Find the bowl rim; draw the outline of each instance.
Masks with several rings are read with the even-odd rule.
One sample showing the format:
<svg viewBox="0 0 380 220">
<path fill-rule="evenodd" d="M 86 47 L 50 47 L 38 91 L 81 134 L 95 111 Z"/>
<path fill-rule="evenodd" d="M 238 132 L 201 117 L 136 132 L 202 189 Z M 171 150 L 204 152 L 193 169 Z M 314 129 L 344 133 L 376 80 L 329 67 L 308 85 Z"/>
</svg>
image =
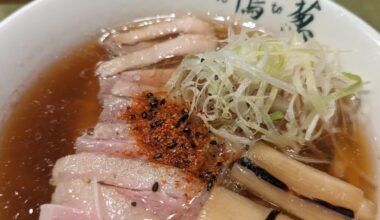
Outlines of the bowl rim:
<svg viewBox="0 0 380 220">
<path fill-rule="evenodd" d="M 352 22 L 348 26 L 355 26 L 365 33 L 367 38 L 377 43 L 380 50 L 380 31 L 378 31 L 364 20 L 354 13 L 338 3 L 331 0 L 320 0 L 321 4 L 324 4 L 335 11 L 341 11 L 350 18 Z M 24 5 L 11 14 L 5 18 L 0 22 L 0 33 L 8 27 L 13 25 L 14 21 L 26 19 L 23 16 L 24 14 L 34 10 L 38 7 L 43 4 L 54 4 L 55 1 L 51 0 L 34 0 Z M 374 157 L 375 161 L 374 160 L 375 175 L 377 178 L 380 177 L 380 169 L 378 165 L 380 165 L 380 159 L 379 155 L 378 157 Z M 371 147 L 371 151 L 376 150 L 375 154 L 380 155 L 380 142 L 377 142 L 377 146 L 373 143 L 370 144 L 375 146 Z M 380 190 L 377 190 L 376 195 L 376 199 L 378 202 L 378 210 L 377 217 L 380 218 L 380 204 L 379 206 L 380 198 Z M 376 180 L 380 185 L 380 178 Z M 0 120 L 0 124 L 4 121 Z M 0 106 L 0 108 L 3 107 L 5 106 Z"/>
<path fill-rule="evenodd" d="M 319 0 L 323 2 L 322 4 L 330 4 L 330 7 L 334 7 L 336 11 L 338 9 L 342 11 L 351 17 L 355 19 L 354 21 L 358 23 L 353 25 L 357 25 L 361 26 L 367 30 L 369 35 L 376 37 L 379 41 L 380 39 L 380 30 L 378 31 L 373 27 L 366 21 L 342 5 L 334 1 L 328 0 Z M 14 19 L 18 19 L 19 16 L 26 12 L 30 10 L 33 10 L 34 7 L 38 7 L 39 5 L 49 1 L 50 0 L 34 0 L 32 1 L 27 3 L 16 10 L 9 15 L 0 22 L 0 30 L 2 30 L 5 26 L 10 25 Z"/>
</svg>

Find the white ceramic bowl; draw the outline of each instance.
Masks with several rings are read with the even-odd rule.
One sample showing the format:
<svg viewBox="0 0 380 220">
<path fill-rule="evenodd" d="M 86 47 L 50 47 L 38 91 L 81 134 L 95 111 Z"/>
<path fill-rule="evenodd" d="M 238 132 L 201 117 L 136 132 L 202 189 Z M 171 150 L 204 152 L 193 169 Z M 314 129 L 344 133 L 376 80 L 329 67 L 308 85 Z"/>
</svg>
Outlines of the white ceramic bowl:
<svg viewBox="0 0 380 220">
<path fill-rule="evenodd" d="M 37 0 L 18 11 L 9 17 L 0 24 L 0 118 L 4 118 L 11 109 L 11 104 L 22 92 L 23 88 L 34 80 L 40 71 L 64 53 L 99 32 L 101 28 L 122 24 L 137 18 L 175 13 L 183 14 L 189 12 L 198 15 L 225 16 L 234 16 L 249 21 L 256 21 L 261 26 L 276 31 L 292 29 L 297 31 L 297 26 L 305 35 L 310 37 L 310 30 L 317 40 L 332 47 L 350 51 L 342 55 L 342 64 L 345 70 L 358 73 L 369 83 L 364 86 L 370 92 L 363 97 L 363 102 L 362 114 L 366 116 L 364 123 L 368 131 L 373 131 L 370 135 L 374 158 L 379 161 L 380 144 L 377 139 L 380 135 L 380 114 L 378 114 L 380 107 L 380 35 L 363 21 L 341 7 L 328 0 L 320 0 L 318 5 L 315 0 L 304 0 L 305 5 L 300 4 L 301 0 L 264 0 L 260 1 L 242 0 L 183 0 L 179 1 L 167 0 Z"/>
</svg>

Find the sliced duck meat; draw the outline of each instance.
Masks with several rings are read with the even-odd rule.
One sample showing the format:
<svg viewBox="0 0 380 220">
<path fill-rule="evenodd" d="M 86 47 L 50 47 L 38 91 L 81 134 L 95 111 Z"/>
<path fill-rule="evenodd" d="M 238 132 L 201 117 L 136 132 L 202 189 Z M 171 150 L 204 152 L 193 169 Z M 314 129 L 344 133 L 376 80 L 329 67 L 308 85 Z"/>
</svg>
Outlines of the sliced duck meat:
<svg viewBox="0 0 380 220">
<path fill-rule="evenodd" d="M 156 89 L 156 87 L 144 85 L 137 83 L 130 82 L 126 80 L 122 79 L 116 81 L 114 85 L 111 90 L 111 94 L 120 97 L 124 97 L 131 98 L 143 92 L 144 91 L 155 91 Z"/>
<path fill-rule="evenodd" d="M 40 215 L 39 220 L 69 220 L 67 219 L 76 220 L 91 220 L 90 215 L 89 215 L 82 210 L 74 208 L 61 205 L 53 204 L 45 204 L 40 206 Z"/>
<path fill-rule="evenodd" d="M 156 40 L 149 41 L 145 41 L 137 43 L 133 45 L 121 45 L 116 42 L 114 42 L 111 40 L 106 40 L 106 41 L 103 42 L 103 47 L 111 54 L 115 56 L 121 56 L 143 49 L 150 47 L 159 42 L 161 42 Z M 110 37 L 110 39 L 114 38 L 112 37 Z"/>
<path fill-rule="evenodd" d="M 122 73 L 121 74 L 121 78 L 129 82 L 139 83 L 145 85 L 159 87 L 163 86 L 169 79 L 174 72 L 175 72 L 175 68 L 165 68 L 161 69 L 148 69 L 138 70 L 126 71 Z"/>
<path fill-rule="evenodd" d="M 101 99 L 106 95 L 111 94 L 111 91 L 116 82 L 121 79 L 127 82 L 136 83 L 146 86 L 160 87 L 164 85 L 175 71 L 175 68 L 156 68 L 154 69 L 146 69 L 126 71 L 112 77 L 102 78 L 99 80 L 100 86 L 99 98 Z"/>
<path fill-rule="evenodd" d="M 140 68 L 154 64 L 168 58 L 180 56 L 184 56 L 190 54 L 194 54 L 203 52 L 211 50 L 215 48 L 217 44 L 217 40 L 214 36 L 210 35 L 201 35 L 185 34 L 169 40 L 157 44 L 152 47 L 144 49 L 122 56 L 113 59 L 109 61 L 104 62 L 100 65 L 96 71 L 97 74 L 102 77 L 112 76 L 123 71 Z"/>
<path fill-rule="evenodd" d="M 214 30 L 212 26 L 207 22 L 200 19 L 196 17 L 190 16 L 185 16 L 183 17 L 176 18 L 170 21 L 164 21 L 160 22 L 147 26 L 138 29 L 132 30 L 127 32 L 114 35 L 110 38 L 110 41 L 119 44 L 123 44 L 132 45 L 142 41 L 150 40 L 162 37 L 168 35 L 176 34 L 180 33 L 197 34 L 213 34 Z"/>
<path fill-rule="evenodd" d="M 78 154 L 67 156 L 58 160 L 54 166 L 51 182 L 56 187 L 51 204 L 43 205 L 40 219 L 138 219 L 176 219 L 187 220 L 196 218 L 208 194 L 205 187 L 206 183 L 200 180 L 196 174 L 183 171 L 179 168 L 147 161 L 146 154 L 141 150 L 136 141 L 130 134 L 130 126 L 125 118 L 120 117 L 128 110 L 132 103 L 132 98 L 147 91 L 155 92 L 169 80 L 182 56 L 204 52 L 215 48 L 217 44 L 211 25 L 195 17 L 187 16 L 167 22 L 162 22 L 146 27 L 112 36 L 106 44 L 116 47 L 118 57 L 101 64 L 96 71 L 99 77 L 100 85 L 99 99 L 103 107 L 98 123 L 93 130 L 89 130 L 77 139 L 75 145 Z M 172 35 L 167 38 L 160 38 L 167 35 Z"/>
<path fill-rule="evenodd" d="M 95 179 L 88 181 L 77 179 L 67 181 L 61 182 L 58 184 L 52 197 L 52 203 L 80 210 L 92 219 L 106 220 L 111 219 L 125 220 L 144 219 L 161 219 L 159 213 L 154 213 L 141 205 L 139 201 L 130 199 L 117 191 L 119 190 L 115 187 L 99 184 Z"/>
<path fill-rule="evenodd" d="M 164 192 L 160 191 L 155 192 L 149 191 L 138 191 L 126 189 L 119 189 L 118 192 L 125 196 L 133 201 L 137 201 L 135 204 L 142 207 L 146 210 L 163 219 L 188 219 L 184 216 L 198 216 L 199 210 L 196 203 L 203 204 L 203 197 L 195 197 L 191 205 L 185 198 L 177 198 L 171 197 Z"/>
<path fill-rule="evenodd" d="M 145 158 L 140 151 L 140 149 L 136 143 L 133 139 L 129 140 L 107 139 L 103 140 L 101 139 L 97 139 L 89 135 L 85 135 L 78 138 L 77 139 L 75 144 L 76 150 L 79 153 L 84 152 L 88 152 L 105 154 L 115 156 L 125 157 L 138 158 L 142 159 Z"/>
<path fill-rule="evenodd" d="M 130 139 L 129 130 L 130 132 L 130 127 L 128 124 L 124 123 L 108 123 L 104 122 L 106 123 L 98 123 L 95 127 L 93 133 L 93 137 L 99 139 L 113 139 L 128 140 Z"/>
<path fill-rule="evenodd" d="M 146 191 L 150 190 L 157 191 L 162 191 L 175 198 L 181 198 L 185 197 L 192 198 L 198 195 L 203 191 L 203 185 L 200 181 L 185 174 L 178 168 L 150 163 L 145 161 L 112 157 L 100 154 L 86 153 L 79 153 L 79 154 L 67 156 L 58 160 L 53 169 L 53 174 L 52 183 L 56 184 L 65 181 L 78 178 L 89 181 L 95 176 L 99 182 L 110 185 L 133 190 Z"/>
<path fill-rule="evenodd" d="M 168 219 L 173 220 L 177 219 L 186 220 L 191 220 L 196 219 L 200 211 L 208 196 L 208 194 L 204 193 L 189 200 L 181 198 L 176 198 L 168 196 L 167 194 L 161 191 L 156 192 L 148 191 L 136 191 L 124 189 L 119 189 L 118 192 L 130 199 L 134 201 L 137 201 L 136 204 L 141 206 L 163 219 Z"/>
<path fill-rule="evenodd" d="M 116 84 L 114 83 L 120 79 L 120 75 L 113 75 L 115 76 L 104 78 L 100 78 L 99 80 L 100 90 L 98 94 L 98 98 L 101 100 L 103 100 L 105 96 L 110 95 L 111 95 L 111 91 L 113 87 Z"/>
<path fill-rule="evenodd" d="M 140 151 L 140 149 L 135 140 L 129 134 L 130 128 L 128 124 L 124 123 L 117 123 L 101 122 L 96 125 L 93 132 L 89 132 L 81 136 L 77 139 L 75 144 L 77 152 L 84 152 L 101 153 L 114 156 L 126 157 L 135 158 L 139 158 L 143 159 L 145 158 Z"/>
<path fill-rule="evenodd" d="M 112 95 L 105 95 L 102 100 L 103 104 L 103 110 L 99 118 L 100 123 L 101 122 L 125 122 L 124 120 L 119 119 L 120 114 L 126 112 L 128 106 L 132 105 L 132 100 L 128 98 L 117 97 Z"/>
</svg>

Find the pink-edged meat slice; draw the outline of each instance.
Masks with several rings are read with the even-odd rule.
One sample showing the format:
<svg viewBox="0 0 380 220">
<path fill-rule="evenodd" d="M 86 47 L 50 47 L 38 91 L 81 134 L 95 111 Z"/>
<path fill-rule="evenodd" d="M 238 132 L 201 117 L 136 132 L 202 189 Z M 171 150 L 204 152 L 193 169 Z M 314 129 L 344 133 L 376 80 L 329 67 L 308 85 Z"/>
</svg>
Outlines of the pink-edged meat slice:
<svg viewBox="0 0 380 220">
<path fill-rule="evenodd" d="M 97 75 L 103 77 L 107 77 L 115 75 L 124 71 L 137 69 L 145 67 L 159 62 L 164 60 L 168 58 L 186 56 L 184 55 L 195 54 L 212 50 L 217 46 L 217 39 L 212 35 L 190 34 L 184 34 L 172 39 L 156 44 L 152 47 L 147 48 L 118 57 L 108 61 L 106 61 L 99 65 L 96 71 Z"/>
<path fill-rule="evenodd" d="M 144 160 L 145 156 L 141 154 L 140 149 L 136 142 L 134 138 L 129 135 L 130 128 L 128 124 L 115 122 L 116 123 L 103 122 L 99 122 L 95 127 L 93 131 L 86 133 L 78 138 L 77 139 L 75 144 L 77 152 L 84 152 L 101 153 L 109 155 L 124 157 L 140 158 Z"/>
<path fill-rule="evenodd" d="M 203 183 L 194 178 L 190 178 L 178 168 L 151 163 L 141 160 L 125 159 L 98 154 L 88 153 L 78 153 L 80 154 L 70 155 L 60 159 L 56 163 L 53 169 L 52 183 L 54 184 L 73 179 L 81 179 L 87 181 L 91 181 L 95 176 L 99 182 L 109 185 L 117 186 L 121 188 L 142 191 L 147 191 L 152 190 L 152 186 L 157 182 L 159 185 L 159 190 L 161 190 L 170 196 L 176 198 L 192 198 L 198 196 L 204 189 Z"/>
<path fill-rule="evenodd" d="M 67 181 L 61 182 L 57 185 L 52 197 L 52 204 L 55 204 L 79 210 L 91 219 L 106 220 L 124 220 L 147 219 L 163 219 L 167 216 L 160 216 L 160 213 L 155 213 L 145 207 L 140 204 L 132 204 L 137 201 L 132 199 L 118 192 L 118 189 L 115 187 L 103 185 L 96 182 L 95 178 L 90 181 L 84 181 L 80 179 L 75 179 Z"/>
<path fill-rule="evenodd" d="M 129 82 L 137 83 L 150 86 L 158 87 L 162 87 L 170 78 L 175 71 L 175 69 L 173 68 L 163 68 L 161 69 L 150 69 L 134 70 L 126 71 L 121 73 L 120 78 Z"/>
<path fill-rule="evenodd" d="M 91 220 L 91 217 L 84 211 L 79 209 L 61 205 L 53 204 L 45 204 L 40 206 L 40 213 L 39 220 Z"/>
<path fill-rule="evenodd" d="M 151 86 L 144 85 L 137 83 L 132 82 L 122 79 L 118 79 L 120 80 L 116 81 L 111 90 L 111 94 L 118 97 L 122 97 L 131 98 L 145 91 L 154 91 L 158 88 Z"/>
<path fill-rule="evenodd" d="M 170 35 L 182 33 L 186 33 L 212 35 L 214 34 L 214 29 L 209 23 L 198 18 L 193 16 L 182 16 L 184 17 L 175 18 L 170 21 L 164 21 L 153 24 L 140 28 L 122 33 L 116 34 L 112 36 L 108 40 L 117 44 L 135 45 L 137 43 L 143 41 L 150 40 L 168 35 Z"/>
<path fill-rule="evenodd" d="M 117 122 L 121 123 L 125 123 L 125 121 L 120 119 L 121 114 L 125 113 L 127 110 L 128 106 L 131 106 L 132 102 L 131 98 L 126 98 L 118 97 L 111 95 L 107 95 L 103 97 L 103 110 L 101 114 L 100 115 L 99 120 L 100 122 L 104 122 L 117 123 Z"/>
<path fill-rule="evenodd" d="M 134 70 L 126 71 L 114 76 L 106 78 L 100 78 L 99 82 L 100 84 L 100 90 L 99 94 L 100 100 L 105 95 L 110 94 L 113 87 L 118 80 L 123 80 L 132 83 L 137 83 L 141 85 L 157 87 L 162 87 L 170 78 L 175 71 L 175 68 L 155 68 L 153 69 L 148 69 Z"/>
</svg>

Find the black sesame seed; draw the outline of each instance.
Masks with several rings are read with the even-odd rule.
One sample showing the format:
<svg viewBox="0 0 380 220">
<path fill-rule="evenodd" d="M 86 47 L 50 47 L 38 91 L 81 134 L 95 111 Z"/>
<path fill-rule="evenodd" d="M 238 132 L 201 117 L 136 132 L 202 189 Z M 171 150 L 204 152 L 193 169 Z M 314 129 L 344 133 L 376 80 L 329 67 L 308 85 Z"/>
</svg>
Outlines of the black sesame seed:
<svg viewBox="0 0 380 220">
<path fill-rule="evenodd" d="M 134 207 L 138 206 L 137 205 L 137 202 L 133 201 L 132 203 L 131 201 L 131 205 Z"/>
<path fill-rule="evenodd" d="M 190 144 L 192 148 L 196 148 L 196 145 L 194 141 L 192 140 L 190 140 Z"/>
<path fill-rule="evenodd" d="M 181 162 L 179 161 L 181 160 L 177 159 L 174 161 L 174 166 L 176 167 L 180 167 Z"/>
<path fill-rule="evenodd" d="M 157 182 L 155 182 L 152 186 L 152 190 L 153 192 L 157 192 L 159 187 L 159 183 Z"/>
<path fill-rule="evenodd" d="M 212 145 L 217 145 L 217 144 L 216 140 L 211 140 L 210 143 Z"/>
<path fill-rule="evenodd" d="M 182 148 L 186 148 L 186 143 L 184 143 L 182 144 L 181 145 Z"/>
<path fill-rule="evenodd" d="M 182 111 L 182 115 L 180 119 L 178 120 L 181 122 L 185 122 L 189 117 L 189 113 L 187 109 L 183 109 Z"/>
<path fill-rule="evenodd" d="M 213 173 L 209 171 L 206 171 L 201 174 L 202 176 L 202 178 L 209 180 L 215 180 L 216 178 L 216 177 Z"/>
<path fill-rule="evenodd" d="M 202 57 L 200 60 L 201 63 L 205 61 L 204 57 L 203 59 Z"/>
<path fill-rule="evenodd" d="M 195 135 L 196 138 L 200 138 L 201 134 L 200 132 L 196 132 Z"/>
<path fill-rule="evenodd" d="M 163 98 L 160 102 L 160 105 L 164 105 L 166 102 L 165 98 L 164 100 Z"/>
<path fill-rule="evenodd" d="M 180 122 L 176 122 L 174 125 L 175 128 L 179 128 L 181 124 Z"/>
<path fill-rule="evenodd" d="M 172 149 L 173 149 L 179 144 L 175 141 L 177 140 L 173 140 L 173 142 L 167 145 L 167 148 Z"/>
<path fill-rule="evenodd" d="M 156 121 L 151 124 L 151 128 L 155 128 L 163 124 L 165 121 L 164 119 L 160 119 Z"/>
<path fill-rule="evenodd" d="M 191 135 L 191 129 L 187 127 L 185 127 L 185 129 L 184 127 L 182 131 L 186 134 L 184 135 L 189 136 Z"/>
<path fill-rule="evenodd" d="M 182 109 L 182 114 L 188 114 L 189 113 L 188 109 L 184 109 L 186 108 Z"/>
<path fill-rule="evenodd" d="M 145 119 L 147 118 L 148 114 L 144 111 L 141 115 L 142 118 Z"/>
<path fill-rule="evenodd" d="M 187 120 L 189 116 L 188 115 L 184 115 L 180 117 L 182 118 L 179 119 L 179 125 L 182 121 L 182 123 L 186 121 Z"/>
<path fill-rule="evenodd" d="M 154 155 L 153 158 L 155 160 L 160 160 L 162 157 L 163 156 L 162 153 L 158 153 Z"/>
<path fill-rule="evenodd" d="M 209 191 L 212 189 L 213 185 L 213 181 L 208 181 L 206 185 L 206 190 Z"/>
<path fill-rule="evenodd" d="M 159 103 L 157 98 L 154 98 L 150 103 L 151 109 L 155 108 L 158 106 L 158 102 Z"/>
<path fill-rule="evenodd" d="M 153 93 L 149 93 L 146 95 L 146 99 L 147 97 L 148 99 L 152 97 L 153 97 Z"/>
<path fill-rule="evenodd" d="M 218 75 L 214 75 L 214 79 L 217 80 L 219 79 Z"/>
</svg>

